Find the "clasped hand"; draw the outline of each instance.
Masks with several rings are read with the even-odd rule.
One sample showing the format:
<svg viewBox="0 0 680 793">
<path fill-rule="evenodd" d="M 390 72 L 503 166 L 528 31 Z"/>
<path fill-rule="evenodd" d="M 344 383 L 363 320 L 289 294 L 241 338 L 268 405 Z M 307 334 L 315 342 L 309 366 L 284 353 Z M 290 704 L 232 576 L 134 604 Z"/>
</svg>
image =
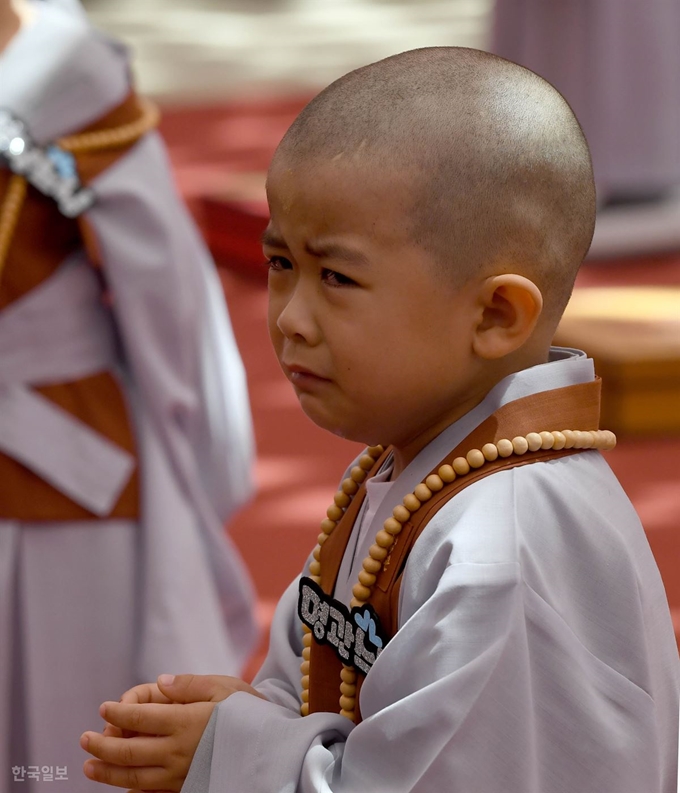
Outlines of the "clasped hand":
<svg viewBox="0 0 680 793">
<path fill-rule="evenodd" d="M 239 679 L 227 676 L 161 675 L 156 684 L 139 685 L 126 692 L 119 702 L 104 702 L 100 709 L 100 714 L 108 724 L 102 733 L 86 732 L 81 736 L 81 747 L 98 759 L 85 761 L 84 772 L 90 779 L 115 786 L 144 791 L 180 791 L 205 728 L 217 703 L 240 691 L 245 691 L 261 698 L 259 692 Z"/>
</svg>

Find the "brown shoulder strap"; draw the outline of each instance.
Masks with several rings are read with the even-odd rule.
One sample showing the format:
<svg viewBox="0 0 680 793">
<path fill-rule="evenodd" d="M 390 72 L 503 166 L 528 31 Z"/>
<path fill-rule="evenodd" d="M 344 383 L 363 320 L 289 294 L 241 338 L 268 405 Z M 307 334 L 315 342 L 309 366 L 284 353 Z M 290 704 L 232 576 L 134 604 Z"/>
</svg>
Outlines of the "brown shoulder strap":
<svg viewBox="0 0 680 793">
<path fill-rule="evenodd" d="M 590 382 L 544 392 L 506 404 L 480 425 L 429 473 L 436 473 L 441 465 L 488 443 L 496 443 L 502 439 L 547 430 L 567 429 L 590 430 L 599 429 L 600 396 L 601 382 L 599 378 Z M 543 450 L 520 456 L 514 455 L 486 463 L 483 467 L 457 479 L 437 493 L 412 515 L 412 520 L 405 524 L 384 564 L 375 586 L 375 598 L 380 599 L 380 593 L 390 592 L 390 602 L 383 605 L 389 617 L 384 627 L 390 626 L 392 636 L 398 626 L 397 606 L 399 597 L 400 576 L 407 554 L 431 518 L 445 503 L 471 484 L 500 471 L 537 462 L 543 462 L 576 453 L 580 450 Z M 372 597 L 371 601 L 378 613 L 382 613 Z"/>
<path fill-rule="evenodd" d="M 320 586 L 326 594 L 332 594 L 335 587 L 340 565 L 356 519 L 366 496 L 366 486 L 363 482 L 336 527 L 321 547 L 320 554 L 321 571 L 320 578 Z M 377 473 L 387 457 L 390 449 L 384 451 L 373 467 L 368 473 L 366 479 L 369 479 Z"/>
<path fill-rule="evenodd" d="M 487 443 L 495 443 L 504 438 L 510 440 L 519 435 L 524 436 L 531 432 L 552 431 L 568 429 L 594 430 L 599 428 L 601 380 L 597 378 L 590 382 L 539 393 L 507 404 L 497 411 L 470 434 L 429 473 L 435 474 L 445 464 L 475 448 L 479 449 Z M 380 618 L 381 625 L 390 637 L 398 631 L 398 603 L 403 570 L 409 553 L 419 536 L 435 513 L 449 500 L 471 484 L 500 471 L 533 463 L 546 461 L 580 452 L 581 450 L 545 450 L 494 460 L 447 485 L 423 504 L 397 536 L 375 584 L 370 601 Z M 355 723 L 360 722 L 359 693 L 364 677 L 358 674 L 356 700 Z"/>
<path fill-rule="evenodd" d="M 342 664 L 330 645 L 313 641 L 310 650 L 311 670 L 309 692 L 309 712 L 338 712 L 340 676 Z M 320 578 L 320 585 L 326 594 L 333 594 L 341 562 L 351 534 L 354 523 L 358 515 L 366 495 L 366 486 L 362 484 L 335 528 L 321 547 L 320 554 L 321 571 Z M 368 474 L 367 479 L 375 475 L 390 452 L 386 450 Z"/>
</svg>

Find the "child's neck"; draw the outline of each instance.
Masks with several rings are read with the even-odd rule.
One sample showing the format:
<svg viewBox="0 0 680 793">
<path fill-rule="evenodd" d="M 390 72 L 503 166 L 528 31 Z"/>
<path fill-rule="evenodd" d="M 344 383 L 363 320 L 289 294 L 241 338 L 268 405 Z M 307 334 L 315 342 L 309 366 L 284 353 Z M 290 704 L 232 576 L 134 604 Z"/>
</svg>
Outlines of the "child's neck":
<svg viewBox="0 0 680 793">
<path fill-rule="evenodd" d="M 483 390 L 472 395 L 467 399 L 457 404 L 455 408 L 444 415 L 424 429 L 405 441 L 400 441 L 393 445 L 394 465 L 390 479 L 395 480 L 417 455 L 433 440 L 449 426 L 465 415 L 483 400 L 487 392 Z"/>
<path fill-rule="evenodd" d="M 407 439 L 393 442 L 394 466 L 390 479 L 395 480 L 417 455 L 442 432 L 465 415 L 483 401 L 490 391 L 507 376 L 531 367 L 545 363 L 549 360 L 549 347 L 532 355 L 527 355 L 513 361 L 508 359 L 504 366 L 499 366 L 483 380 L 477 383 L 476 387 L 469 389 L 465 396 L 460 399 L 453 408 L 433 420 L 425 427 L 415 432 Z"/>
</svg>

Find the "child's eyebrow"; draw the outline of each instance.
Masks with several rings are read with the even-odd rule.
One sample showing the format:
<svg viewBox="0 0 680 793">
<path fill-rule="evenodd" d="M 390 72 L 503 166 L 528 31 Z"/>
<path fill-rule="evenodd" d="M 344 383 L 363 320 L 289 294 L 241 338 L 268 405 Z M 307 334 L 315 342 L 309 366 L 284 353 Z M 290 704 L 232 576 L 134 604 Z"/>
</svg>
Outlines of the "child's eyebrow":
<svg viewBox="0 0 680 793">
<path fill-rule="evenodd" d="M 261 236 L 260 241 L 263 246 L 277 248 L 287 248 L 285 241 L 279 236 L 268 228 L 267 227 Z"/>
<path fill-rule="evenodd" d="M 365 254 L 358 250 L 341 244 L 330 241 L 326 243 L 322 242 L 307 242 L 305 245 L 305 251 L 311 255 L 320 258 L 331 258 L 359 264 L 369 264 L 368 258 Z"/>
<path fill-rule="evenodd" d="M 321 241 L 317 242 L 314 241 L 305 243 L 305 252 L 317 258 L 332 258 L 360 264 L 369 264 L 368 257 L 360 251 L 344 245 L 330 241 L 326 242 Z M 269 229 L 265 229 L 261 236 L 261 242 L 262 246 L 283 249 L 288 249 L 288 246 L 283 238 L 273 231 Z"/>
</svg>

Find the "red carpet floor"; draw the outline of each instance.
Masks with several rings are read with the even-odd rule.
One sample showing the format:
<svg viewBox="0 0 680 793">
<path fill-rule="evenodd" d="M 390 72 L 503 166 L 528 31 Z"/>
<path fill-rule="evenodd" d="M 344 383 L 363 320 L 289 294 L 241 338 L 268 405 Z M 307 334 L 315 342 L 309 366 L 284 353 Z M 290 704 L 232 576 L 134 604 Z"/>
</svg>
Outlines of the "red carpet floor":
<svg viewBox="0 0 680 793">
<path fill-rule="evenodd" d="M 234 328 L 247 369 L 258 449 L 257 477 L 259 489 L 256 498 L 233 519 L 230 530 L 254 578 L 259 597 L 259 612 L 262 625 L 266 629 L 279 594 L 298 572 L 315 543 L 319 525 L 345 467 L 360 447 L 320 430 L 304 416 L 270 349 L 266 328 L 266 288 L 263 276 L 241 274 L 224 259 L 220 269 Z M 275 145 L 303 103 L 298 98 L 254 105 L 247 104 L 188 110 L 180 108 L 166 112 L 162 130 L 168 142 L 181 188 L 201 221 L 201 197 L 223 193 L 235 173 L 264 171 Z M 676 633 L 680 634 L 680 437 L 623 440 L 607 458 L 641 516 L 663 577 L 676 622 Z M 580 274 L 578 286 L 680 283 L 680 255 L 647 260 L 589 265 Z M 222 228 L 217 225 L 224 238 L 244 233 L 233 217 L 226 217 Z M 266 646 L 265 640 L 250 666 L 250 672 L 257 667 Z M 253 214 L 261 214 L 261 201 L 256 187 Z M 252 255 L 254 241 L 249 242 Z"/>
</svg>

